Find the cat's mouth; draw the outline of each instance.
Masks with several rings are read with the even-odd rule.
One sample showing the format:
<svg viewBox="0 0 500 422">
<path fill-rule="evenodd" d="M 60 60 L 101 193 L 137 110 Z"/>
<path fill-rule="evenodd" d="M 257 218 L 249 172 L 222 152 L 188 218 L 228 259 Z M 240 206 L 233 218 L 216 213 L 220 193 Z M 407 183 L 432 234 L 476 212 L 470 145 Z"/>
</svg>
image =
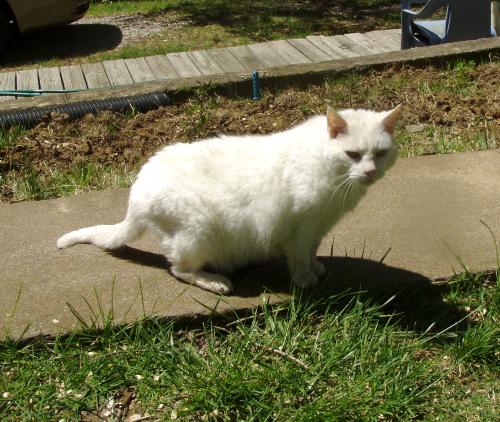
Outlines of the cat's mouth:
<svg viewBox="0 0 500 422">
<path fill-rule="evenodd" d="M 374 183 L 378 178 L 376 177 L 375 177 L 356 176 L 351 178 L 358 184 L 362 186 L 368 186 Z"/>
<path fill-rule="evenodd" d="M 367 178 L 363 178 L 360 180 L 363 185 L 368 186 L 372 185 L 377 179 L 376 177 L 365 177 Z"/>
</svg>

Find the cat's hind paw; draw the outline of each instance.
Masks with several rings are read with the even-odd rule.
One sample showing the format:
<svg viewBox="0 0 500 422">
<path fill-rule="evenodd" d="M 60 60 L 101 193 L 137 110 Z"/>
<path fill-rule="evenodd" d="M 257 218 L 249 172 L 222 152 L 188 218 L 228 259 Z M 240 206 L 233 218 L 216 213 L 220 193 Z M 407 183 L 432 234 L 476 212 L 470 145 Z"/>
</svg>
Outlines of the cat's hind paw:
<svg viewBox="0 0 500 422">
<path fill-rule="evenodd" d="M 230 294 L 234 289 L 231 280 L 224 276 L 223 275 L 205 272 L 184 272 L 178 271 L 175 267 L 171 267 L 171 272 L 174 276 L 181 280 L 211 292 L 218 294 Z"/>
<path fill-rule="evenodd" d="M 228 279 L 224 280 L 216 281 L 210 281 L 208 282 L 204 280 L 200 280 L 200 281 L 197 285 L 202 288 L 217 294 L 222 294 L 224 295 L 232 293 L 234 289 L 232 282 Z"/>
</svg>

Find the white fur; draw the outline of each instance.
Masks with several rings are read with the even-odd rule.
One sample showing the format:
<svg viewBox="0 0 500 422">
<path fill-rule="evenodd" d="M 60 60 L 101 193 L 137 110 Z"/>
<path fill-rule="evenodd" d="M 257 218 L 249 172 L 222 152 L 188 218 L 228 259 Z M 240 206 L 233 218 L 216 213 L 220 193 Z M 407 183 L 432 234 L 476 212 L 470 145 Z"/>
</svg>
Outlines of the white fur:
<svg viewBox="0 0 500 422">
<path fill-rule="evenodd" d="M 362 110 L 345 110 L 337 113 L 347 124 L 347 129 L 330 139 L 326 115 L 316 116 L 289 130 L 265 136 L 224 136 L 187 144 L 176 144 L 162 149 L 144 165 L 131 189 L 127 214 L 124 221 L 115 225 L 103 225 L 81 229 L 62 236 L 57 243 L 60 249 L 80 243 L 90 243 L 105 249 L 115 249 L 134 239 L 146 229 L 151 229 L 159 235 L 166 256 L 172 264 L 171 271 L 175 276 L 187 282 L 218 293 L 228 293 L 233 289 L 230 280 L 223 275 L 204 272 L 207 268 L 217 272 L 230 272 L 241 266 L 286 255 L 293 284 L 305 287 L 315 285 L 325 269 L 316 259 L 317 248 L 322 238 L 343 214 L 354 207 L 371 182 L 379 177 L 396 159 L 396 150 L 392 138 L 383 121 L 391 112 L 377 112 Z M 358 161 L 348 157 L 344 151 L 358 151 L 361 157 Z M 379 159 L 374 155 L 381 150 L 389 150 Z M 364 173 L 375 169 L 377 173 L 371 178 Z"/>
</svg>

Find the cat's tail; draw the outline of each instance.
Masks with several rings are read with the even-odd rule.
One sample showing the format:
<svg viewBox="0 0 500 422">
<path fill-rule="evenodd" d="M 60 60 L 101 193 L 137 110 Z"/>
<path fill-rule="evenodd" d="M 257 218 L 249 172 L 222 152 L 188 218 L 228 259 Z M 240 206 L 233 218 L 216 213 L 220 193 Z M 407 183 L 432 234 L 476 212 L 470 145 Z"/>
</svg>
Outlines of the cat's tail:
<svg viewBox="0 0 500 422">
<path fill-rule="evenodd" d="M 78 244 L 86 243 L 95 245 L 103 249 L 109 250 L 116 249 L 135 239 L 143 233 L 144 227 L 136 220 L 127 217 L 124 221 L 114 225 L 101 225 L 79 229 L 66 234 L 59 238 L 57 242 L 58 248 L 63 249 Z"/>
</svg>

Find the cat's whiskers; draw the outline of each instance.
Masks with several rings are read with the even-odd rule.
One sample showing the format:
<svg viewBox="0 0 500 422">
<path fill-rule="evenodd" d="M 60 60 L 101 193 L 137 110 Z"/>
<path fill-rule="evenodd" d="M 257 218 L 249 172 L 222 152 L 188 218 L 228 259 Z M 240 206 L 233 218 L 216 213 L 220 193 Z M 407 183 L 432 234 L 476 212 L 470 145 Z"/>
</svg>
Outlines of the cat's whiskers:
<svg viewBox="0 0 500 422">
<path fill-rule="evenodd" d="M 332 193 L 334 195 L 344 187 L 349 181 L 349 175 L 348 172 L 337 177 L 336 181 L 340 179 L 340 183 L 336 184 L 335 187 L 335 188 Z"/>
<path fill-rule="evenodd" d="M 336 195 L 338 194 L 342 195 L 342 198 L 345 198 L 345 196 L 348 190 L 351 183 L 351 178 L 350 178 L 348 173 L 347 173 L 340 176 L 339 175 L 339 179 L 341 179 L 341 181 L 335 188 L 332 192 L 330 199 L 330 202 L 334 200 Z M 339 203 L 342 202 L 343 204 L 343 201 L 339 201 Z"/>
<path fill-rule="evenodd" d="M 342 203 L 342 208 L 345 209 L 346 205 L 346 203 L 348 200 L 349 195 L 353 196 L 353 195 L 357 194 L 358 191 L 360 186 L 358 178 L 348 178 L 347 188 L 344 192 Z"/>
<path fill-rule="evenodd" d="M 342 199 L 342 209 L 345 209 L 345 206 L 348 194 L 352 187 L 354 182 L 354 179 L 350 178 L 348 180 L 347 186 L 344 192 Z"/>
<path fill-rule="evenodd" d="M 349 178 L 348 174 L 343 174 L 338 177 L 341 181 L 339 184 L 335 185 L 335 188 L 332 192 L 329 200 L 328 203 L 329 204 L 335 199 L 335 195 L 349 182 Z"/>
</svg>

